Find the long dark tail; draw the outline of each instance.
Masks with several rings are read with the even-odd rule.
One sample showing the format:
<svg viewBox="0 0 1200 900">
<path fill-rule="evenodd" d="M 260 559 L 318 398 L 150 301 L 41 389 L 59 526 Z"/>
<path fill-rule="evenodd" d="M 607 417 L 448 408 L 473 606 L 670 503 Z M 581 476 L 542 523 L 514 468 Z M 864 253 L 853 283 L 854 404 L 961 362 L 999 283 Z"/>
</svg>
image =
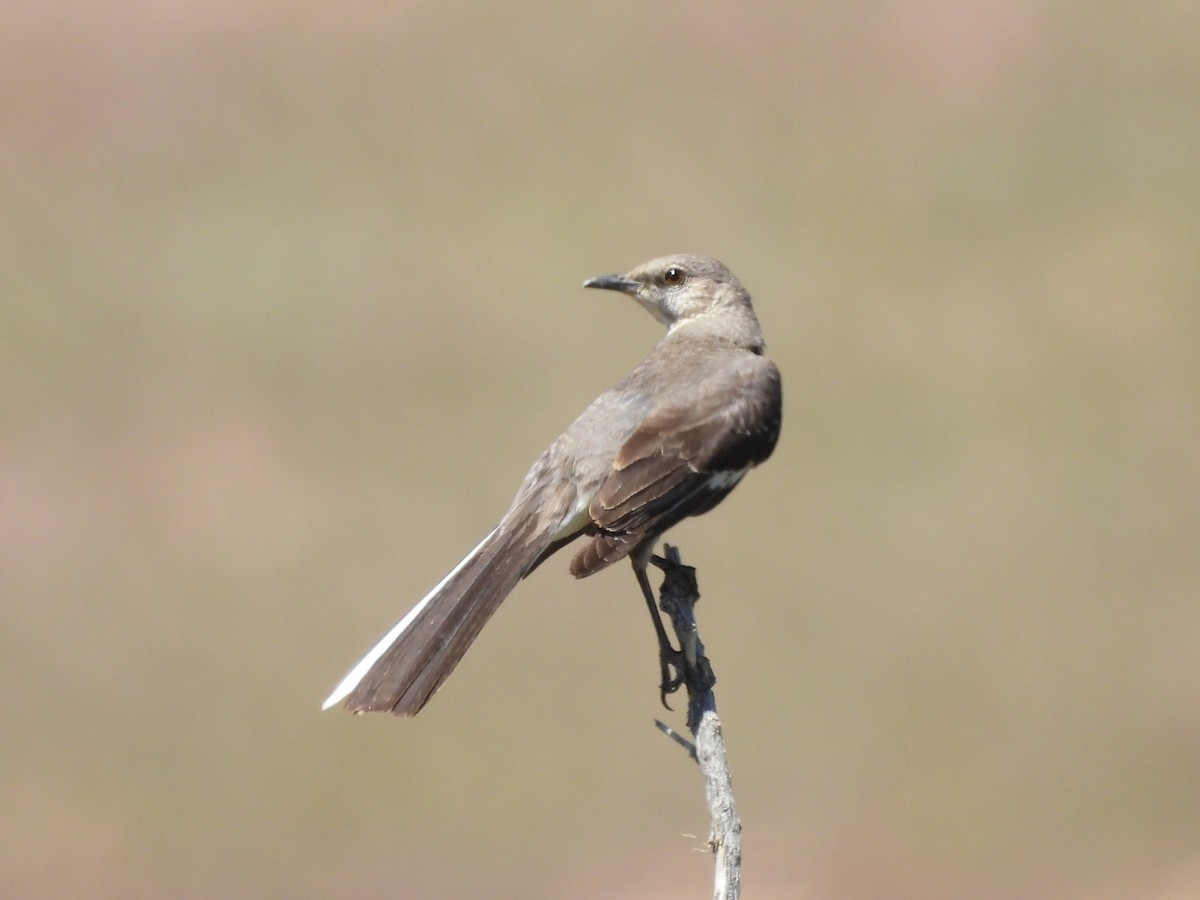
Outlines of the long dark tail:
<svg viewBox="0 0 1200 900">
<path fill-rule="evenodd" d="M 390 712 L 399 716 L 415 716 L 447 678 L 496 609 L 547 548 L 554 536 L 541 527 L 536 514 L 522 517 L 510 514 L 387 634 L 368 653 L 341 682 L 324 704 L 325 710 L 340 702 L 353 712 Z"/>
</svg>

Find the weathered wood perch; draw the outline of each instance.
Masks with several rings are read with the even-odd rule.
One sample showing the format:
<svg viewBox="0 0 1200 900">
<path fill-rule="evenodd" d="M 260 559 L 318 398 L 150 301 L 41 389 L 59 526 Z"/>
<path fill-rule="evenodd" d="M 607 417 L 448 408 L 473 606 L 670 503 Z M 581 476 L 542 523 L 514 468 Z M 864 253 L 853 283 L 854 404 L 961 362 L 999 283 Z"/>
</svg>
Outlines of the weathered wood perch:
<svg viewBox="0 0 1200 900">
<path fill-rule="evenodd" d="M 665 573 L 659 592 L 659 606 L 669 618 L 681 649 L 681 676 L 688 695 L 687 726 L 694 739 L 692 744 L 660 720 L 655 722 L 658 727 L 687 749 L 702 771 L 711 821 L 708 845 L 713 852 L 715 865 L 714 900 L 736 900 L 740 896 L 741 824 L 737 817 L 727 757 L 713 691 L 716 679 L 700 638 L 694 612 L 699 593 L 694 567 L 683 565 L 677 548 L 664 544 L 665 557 L 653 557 L 653 563 Z"/>
</svg>

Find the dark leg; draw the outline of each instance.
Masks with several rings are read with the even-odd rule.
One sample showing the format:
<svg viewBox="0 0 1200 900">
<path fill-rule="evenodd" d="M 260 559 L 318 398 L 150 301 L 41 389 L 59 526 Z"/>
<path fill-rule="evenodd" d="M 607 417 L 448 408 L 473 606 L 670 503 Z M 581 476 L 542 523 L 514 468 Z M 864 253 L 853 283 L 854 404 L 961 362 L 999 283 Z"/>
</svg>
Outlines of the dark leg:
<svg viewBox="0 0 1200 900">
<path fill-rule="evenodd" d="M 660 649 L 660 699 L 665 708 L 671 709 L 666 702 L 666 695 L 677 691 L 683 682 L 683 668 L 681 658 L 681 651 L 675 649 L 669 640 L 658 609 L 656 599 L 648 578 L 645 565 L 639 566 L 635 561 L 633 566 L 637 580 L 646 601 L 654 626 Z M 672 666 L 675 670 L 675 676 L 670 675 Z"/>
</svg>

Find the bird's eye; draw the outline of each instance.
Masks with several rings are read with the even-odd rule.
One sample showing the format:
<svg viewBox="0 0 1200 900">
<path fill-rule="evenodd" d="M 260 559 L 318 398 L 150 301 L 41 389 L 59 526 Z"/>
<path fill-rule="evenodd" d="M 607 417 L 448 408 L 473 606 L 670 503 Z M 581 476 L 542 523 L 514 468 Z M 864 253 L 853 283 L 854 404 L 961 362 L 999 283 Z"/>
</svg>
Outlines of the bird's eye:
<svg viewBox="0 0 1200 900">
<path fill-rule="evenodd" d="M 686 277 L 686 273 L 681 269 L 677 267 L 671 267 L 664 272 L 663 280 L 668 285 L 675 286 L 683 283 Z"/>
</svg>

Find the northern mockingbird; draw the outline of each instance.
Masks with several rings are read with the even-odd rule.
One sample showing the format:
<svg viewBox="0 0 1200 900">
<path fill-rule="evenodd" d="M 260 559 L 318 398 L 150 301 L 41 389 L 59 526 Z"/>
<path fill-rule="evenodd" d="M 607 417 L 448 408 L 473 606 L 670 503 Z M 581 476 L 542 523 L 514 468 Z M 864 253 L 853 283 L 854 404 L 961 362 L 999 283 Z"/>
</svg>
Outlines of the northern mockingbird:
<svg viewBox="0 0 1200 900">
<path fill-rule="evenodd" d="M 706 512 L 719 503 L 751 468 L 766 460 L 774 450 L 781 422 L 781 382 L 777 367 L 764 356 L 764 340 L 747 291 L 724 265 L 708 257 L 676 255 L 653 260 L 624 275 L 603 275 L 584 282 L 584 287 L 624 292 L 640 303 L 668 332 L 629 376 L 601 395 L 556 439 L 533 465 L 500 523 L 381 639 L 338 685 L 322 708 L 341 704 L 355 712 L 388 712 L 403 716 L 416 714 L 449 675 L 493 613 L 518 582 L 560 548 L 581 537 L 584 543 L 570 562 L 570 573 L 582 579 L 628 556 L 656 624 L 661 653 L 664 696 L 679 685 L 668 676 L 673 652 L 660 620 L 646 571 L 656 540 L 682 519 Z"/>
</svg>

